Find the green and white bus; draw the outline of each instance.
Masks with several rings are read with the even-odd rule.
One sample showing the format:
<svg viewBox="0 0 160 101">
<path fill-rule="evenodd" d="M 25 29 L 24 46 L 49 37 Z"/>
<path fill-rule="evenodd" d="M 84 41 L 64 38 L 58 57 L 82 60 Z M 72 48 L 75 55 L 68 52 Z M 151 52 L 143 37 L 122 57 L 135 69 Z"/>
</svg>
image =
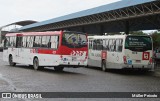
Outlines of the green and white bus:
<svg viewBox="0 0 160 101">
<path fill-rule="evenodd" d="M 142 69 L 149 70 L 153 68 L 152 62 L 153 50 L 153 45 L 152 38 L 149 36 L 127 35 L 109 35 L 105 36 L 88 36 L 88 66 L 97 67 L 101 67 L 103 71 L 106 71 L 106 69 L 121 69 L 125 68 L 138 69 Z"/>
</svg>

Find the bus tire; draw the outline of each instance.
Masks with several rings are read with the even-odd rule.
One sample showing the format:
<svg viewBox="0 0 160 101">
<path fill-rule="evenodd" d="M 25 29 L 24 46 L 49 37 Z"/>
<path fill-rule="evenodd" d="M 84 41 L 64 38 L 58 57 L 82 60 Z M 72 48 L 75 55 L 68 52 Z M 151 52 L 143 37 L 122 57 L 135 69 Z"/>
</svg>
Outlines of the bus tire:
<svg viewBox="0 0 160 101">
<path fill-rule="evenodd" d="M 33 62 L 33 66 L 34 70 L 38 70 L 39 68 L 39 62 L 38 58 L 34 58 Z"/>
<path fill-rule="evenodd" d="M 56 66 L 58 67 L 54 67 L 54 70 L 59 72 L 63 71 L 64 67 L 62 67 Z"/>
<path fill-rule="evenodd" d="M 106 72 L 106 64 L 105 60 L 102 60 L 102 71 Z"/>
<path fill-rule="evenodd" d="M 9 57 L 9 65 L 11 66 L 15 66 L 17 64 L 13 62 L 13 58 L 11 54 Z"/>
</svg>

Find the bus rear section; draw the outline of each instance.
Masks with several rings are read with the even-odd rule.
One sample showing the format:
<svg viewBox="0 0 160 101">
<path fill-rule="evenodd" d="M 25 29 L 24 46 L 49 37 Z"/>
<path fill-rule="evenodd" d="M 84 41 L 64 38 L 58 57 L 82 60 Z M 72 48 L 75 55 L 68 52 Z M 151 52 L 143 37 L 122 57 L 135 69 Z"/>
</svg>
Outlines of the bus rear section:
<svg viewBox="0 0 160 101">
<path fill-rule="evenodd" d="M 125 68 L 140 69 L 147 69 L 147 70 L 152 68 L 152 62 L 153 50 L 153 46 L 151 37 L 147 36 L 127 36 L 125 40 L 124 55 L 123 57 L 124 65 L 123 67 Z"/>
<path fill-rule="evenodd" d="M 87 37 L 85 33 L 77 32 L 64 32 L 62 36 L 62 42 L 60 50 L 61 50 L 60 61 L 61 59 L 60 65 L 69 67 L 71 66 L 75 68 L 78 67 L 82 66 L 86 66 L 87 64 L 87 57 L 88 53 L 87 49 L 88 51 L 87 46 Z"/>
</svg>

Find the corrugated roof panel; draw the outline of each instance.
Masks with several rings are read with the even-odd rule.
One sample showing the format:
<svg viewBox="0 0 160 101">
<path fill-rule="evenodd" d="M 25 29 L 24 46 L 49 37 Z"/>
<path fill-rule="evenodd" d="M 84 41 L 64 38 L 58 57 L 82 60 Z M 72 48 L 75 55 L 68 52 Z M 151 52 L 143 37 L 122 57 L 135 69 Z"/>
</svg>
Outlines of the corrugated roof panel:
<svg viewBox="0 0 160 101">
<path fill-rule="evenodd" d="M 22 28 L 19 29 L 22 30 L 30 28 L 44 25 L 58 22 L 67 20 L 76 18 L 86 16 L 100 13 L 109 11 L 123 8 L 132 6 L 145 3 L 155 1 L 157 0 L 122 0 L 117 2 L 109 4 L 108 4 L 94 8 L 78 12 L 67 15 L 62 16 L 57 18 L 55 18 L 48 20 L 37 23 L 36 23 L 22 27 Z"/>
</svg>

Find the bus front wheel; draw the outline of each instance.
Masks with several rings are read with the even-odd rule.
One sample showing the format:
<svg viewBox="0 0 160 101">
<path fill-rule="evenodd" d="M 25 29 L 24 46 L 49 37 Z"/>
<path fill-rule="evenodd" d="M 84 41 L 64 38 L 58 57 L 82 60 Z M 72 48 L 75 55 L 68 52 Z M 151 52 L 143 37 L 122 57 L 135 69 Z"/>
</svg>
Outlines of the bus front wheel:
<svg viewBox="0 0 160 101">
<path fill-rule="evenodd" d="M 15 66 L 17 64 L 13 62 L 13 58 L 11 54 L 9 57 L 9 65 L 11 66 Z"/>
<path fill-rule="evenodd" d="M 33 66 L 35 70 L 38 70 L 39 68 L 39 62 L 38 58 L 34 58 L 33 62 Z"/>
<path fill-rule="evenodd" d="M 54 67 L 54 70 L 59 72 L 63 71 L 64 67 Z"/>
</svg>

